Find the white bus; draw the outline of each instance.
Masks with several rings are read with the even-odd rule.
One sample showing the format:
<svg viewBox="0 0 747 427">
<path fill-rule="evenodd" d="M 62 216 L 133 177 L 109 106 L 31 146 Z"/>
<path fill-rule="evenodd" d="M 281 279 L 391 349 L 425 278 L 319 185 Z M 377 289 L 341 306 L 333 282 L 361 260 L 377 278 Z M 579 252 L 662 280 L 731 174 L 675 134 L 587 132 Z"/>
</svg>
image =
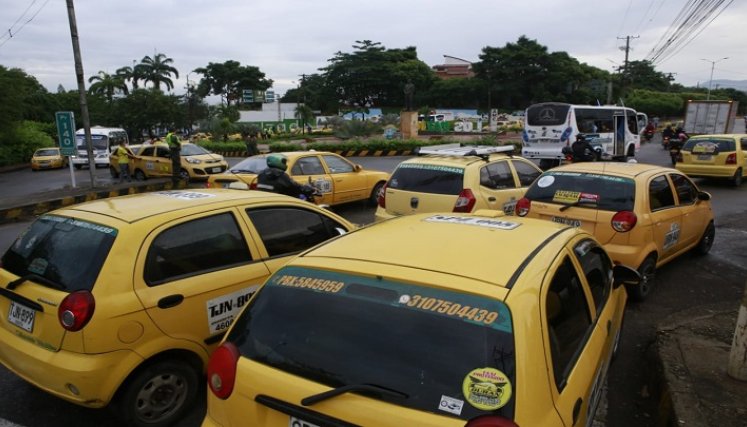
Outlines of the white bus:
<svg viewBox="0 0 747 427">
<path fill-rule="evenodd" d="M 125 130 L 121 128 L 109 128 L 98 126 L 94 126 L 90 128 L 91 134 L 91 139 L 94 157 L 94 162 L 96 167 L 109 167 L 109 158 L 111 147 L 117 146 L 123 140 L 128 143 L 128 136 Z M 76 155 L 70 157 L 75 168 L 78 169 L 89 165 L 87 148 L 84 129 L 80 129 L 76 131 Z"/>
<path fill-rule="evenodd" d="M 634 157 L 636 152 L 640 147 L 640 133 L 647 122 L 647 116 L 630 108 L 615 106 L 576 105 L 564 103 L 548 102 L 533 105 L 526 109 L 524 130 L 522 136 L 523 143 L 522 156 L 532 159 L 539 159 L 541 167 L 548 168 L 558 164 L 564 157 L 562 150 L 563 146 L 572 144 L 578 134 L 584 134 L 592 144 L 601 146 L 604 157 L 622 160 Z"/>
</svg>

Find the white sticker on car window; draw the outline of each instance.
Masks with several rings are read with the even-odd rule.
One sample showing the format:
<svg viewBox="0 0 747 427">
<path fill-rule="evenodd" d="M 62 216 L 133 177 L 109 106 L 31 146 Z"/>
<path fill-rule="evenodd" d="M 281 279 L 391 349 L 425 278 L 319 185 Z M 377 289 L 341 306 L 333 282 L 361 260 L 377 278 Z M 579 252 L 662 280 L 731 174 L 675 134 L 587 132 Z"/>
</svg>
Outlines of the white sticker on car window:
<svg viewBox="0 0 747 427">
<path fill-rule="evenodd" d="M 448 396 L 442 395 L 439 405 L 439 410 L 445 411 L 457 415 L 461 415 L 464 404 L 463 400 L 453 398 Z"/>
<path fill-rule="evenodd" d="M 495 219 L 490 218 L 472 217 L 441 215 L 436 215 L 424 219 L 425 222 L 431 222 L 446 223 L 470 225 L 506 230 L 512 230 L 520 226 L 520 223 Z"/>
<path fill-rule="evenodd" d="M 224 332 L 231 324 L 242 308 L 250 299 L 255 292 L 259 289 L 259 285 L 254 285 L 229 294 L 218 297 L 207 301 L 206 305 L 207 311 L 207 319 L 210 334 Z"/>
<path fill-rule="evenodd" d="M 548 187 L 554 183 L 556 177 L 549 175 L 540 178 L 537 182 L 538 187 L 543 188 L 544 188 Z"/>
<path fill-rule="evenodd" d="M 155 192 L 155 194 L 172 198 L 182 200 L 193 200 L 211 197 L 215 197 L 215 194 L 210 194 L 192 191 L 158 191 L 160 192 Z"/>
</svg>

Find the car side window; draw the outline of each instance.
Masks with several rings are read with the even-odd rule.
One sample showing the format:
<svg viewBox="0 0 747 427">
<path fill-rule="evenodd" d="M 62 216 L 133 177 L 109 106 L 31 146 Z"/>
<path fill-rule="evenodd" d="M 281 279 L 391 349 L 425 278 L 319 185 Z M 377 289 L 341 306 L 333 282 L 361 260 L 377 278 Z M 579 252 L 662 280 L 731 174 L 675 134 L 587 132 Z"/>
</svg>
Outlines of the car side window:
<svg viewBox="0 0 747 427">
<path fill-rule="evenodd" d="M 512 160 L 512 163 L 515 169 L 518 176 L 521 187 L 527 187 L 533 183 L 542 173 L 542 171 L 522 161 L 516 160 Z"/>
<path fill-rule="evenodd" d="M 574 247 L 574 253 L 577 257 L 581 265 L 595 305 L 597 317 L 600 315 L 611 294 L 612 286 L 612 262 L 604 250 L 596 243 L 592 240 L 583 240 Z"/>
<path fill-rule="evenodd" d="M 167 148 L 163 147 L 158 147 L 157 150 L 157 156 L 163 158 L 169 158 L 170 156 L 170 152 Z"/>
<path fill-rule="evenodd" d="M 298 159 L 291 170 L 291 174 L 295 176 L 308 175 L 318 175 L 325 174 L 322 164 L 318 157 L 314 156 L 310 156 L 304 157 Z"/>
<path fill-rule="evenodd" d="M 355 169 L 352 164 L 337 156 L 325 155 L 323 157 L 331 174 L 343 173 L 347 173 L 351 172 Z"/>
<path fill-rule="evenodd" d="M 697 198 L 698 191 L 693 183 L 687 178 L 683 175 L 677 174 L 670 174 L 670 177 L 675 186 L 677 192 L 680 205 L 687 205 L 692 204 L 696 202 Z"/>
<path fill-rule="evenodd" d="M 651 180 L 649 187 L 649 199 L 651 211 L 654 211 L 675 206 L 673 193 L 670 185 L 665 175 L 660 175 Z"/>
<path fill-rule="evenodd" d="M 480 181 L 481 185 L 489 188 L 496 189 L 516 188 L 515 181 L 508 165 L 507 161 L 500 161 L 483 166 L 480 170 Z"/>
<path fill-rule="evenodd" d="M 746 151 L 747 153 L 747 138 L 742 138 L 740 141 L 740 143 L 742 151 Z"/>
<path fill-rule="evenodd" d="M 160 233 L 153 241 L 149 247 L 145 263 L 144 276 L 146 283 L 150 286 L 159 285 L 169 281 L 232 267 L 251 262 L 252 257 L 246 242 L 233 214 L 229 213 L 222 213 L 185 222 L 174 226 Z"/>
<path fill-rule="evenodd" d="M 330 238 L 343 234 L 347 229 L 336 221 L 320 213 L 300 208 L 290 207 L 274 207 L 271 208 L 247 209 L 247 213 L 258 232 L 267 252 L 270 257 L 287 256 L 307 249 Z"/>
<path fill-rule="evenodd" d="M 584 293 L 583 286 L 577 272 L 569 258 L 567 256 L 555 273 L 546 297 L 545 309 L 549 328 L 548 329 L 555 382 L 559 390 L 563 390 L 567 378 L 574 367 L 581 349 L 585 345 L 592 327 L 592 320 L 590 315 L 589 304 Z"/>
<path fill-rule="evenodd" d="M 155 147 L 146 147 L 142 149 L 139 155 L 142 156 L 153 156 L 154 154 Z"/>
</svg>

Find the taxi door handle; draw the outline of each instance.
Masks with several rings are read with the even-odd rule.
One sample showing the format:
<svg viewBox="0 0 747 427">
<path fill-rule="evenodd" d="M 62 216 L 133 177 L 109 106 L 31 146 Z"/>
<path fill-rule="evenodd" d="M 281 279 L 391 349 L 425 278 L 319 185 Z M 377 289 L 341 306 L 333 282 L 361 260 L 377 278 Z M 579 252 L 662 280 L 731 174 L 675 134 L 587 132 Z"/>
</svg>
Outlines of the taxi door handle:
<svg viewBox="0 0 747 427">
<path fill-rule="evenodd" d="M 575 425 L 578 420 L 579 415 L 582 404 L 582 399 L 578 398 L 574 405 L 573 409 L 572 418 L 572 425 Z"/>
<path fill-rule="evenodd" d="M 495 202 L 496 200 L 496 198 L 491 196 L 491 197 L 488 198 L 488 201 L 491 202 Z"/>
<path fill-rule="evenodd" d="M 171 295 L 161 298 L 158 302 L 158 307 L 162 309 L 170 308 L 178 305 L 184 300 L 184 296 L 180 294 L 174 294 L 176 295 Z"/>
</svg>

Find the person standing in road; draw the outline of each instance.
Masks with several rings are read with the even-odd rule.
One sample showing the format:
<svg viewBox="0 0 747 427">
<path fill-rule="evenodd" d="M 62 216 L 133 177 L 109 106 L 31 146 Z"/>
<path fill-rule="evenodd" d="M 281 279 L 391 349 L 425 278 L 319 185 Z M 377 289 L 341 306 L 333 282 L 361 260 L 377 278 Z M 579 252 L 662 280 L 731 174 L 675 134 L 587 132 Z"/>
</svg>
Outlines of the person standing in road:
<svg viewBox="0 0 747 427">
<path fill-rule="evenodd" d="M 181 144 L 178 137 L 175 133 L 175 129 L 172 127 L 167 135 L 166 134 L 165 141 L 169 146 L 171 161 L 172 159 L 172 182 L 175 188 L 178 184 L 180 179 L 181 161 Z"/>
<path fill-rule="evenodd" d="M 131 182 L 131 178 L 129 170 L 129 163 L 130 159 L 134 159 L 135 157 L 130 148 L 126 146 L 125 139 L 121 140 L 117 149 L 116 153 L 118 157 L 119 175 L 119 183 L 123 183 L 125 179 L 129 182 Z"/>
</svg>

